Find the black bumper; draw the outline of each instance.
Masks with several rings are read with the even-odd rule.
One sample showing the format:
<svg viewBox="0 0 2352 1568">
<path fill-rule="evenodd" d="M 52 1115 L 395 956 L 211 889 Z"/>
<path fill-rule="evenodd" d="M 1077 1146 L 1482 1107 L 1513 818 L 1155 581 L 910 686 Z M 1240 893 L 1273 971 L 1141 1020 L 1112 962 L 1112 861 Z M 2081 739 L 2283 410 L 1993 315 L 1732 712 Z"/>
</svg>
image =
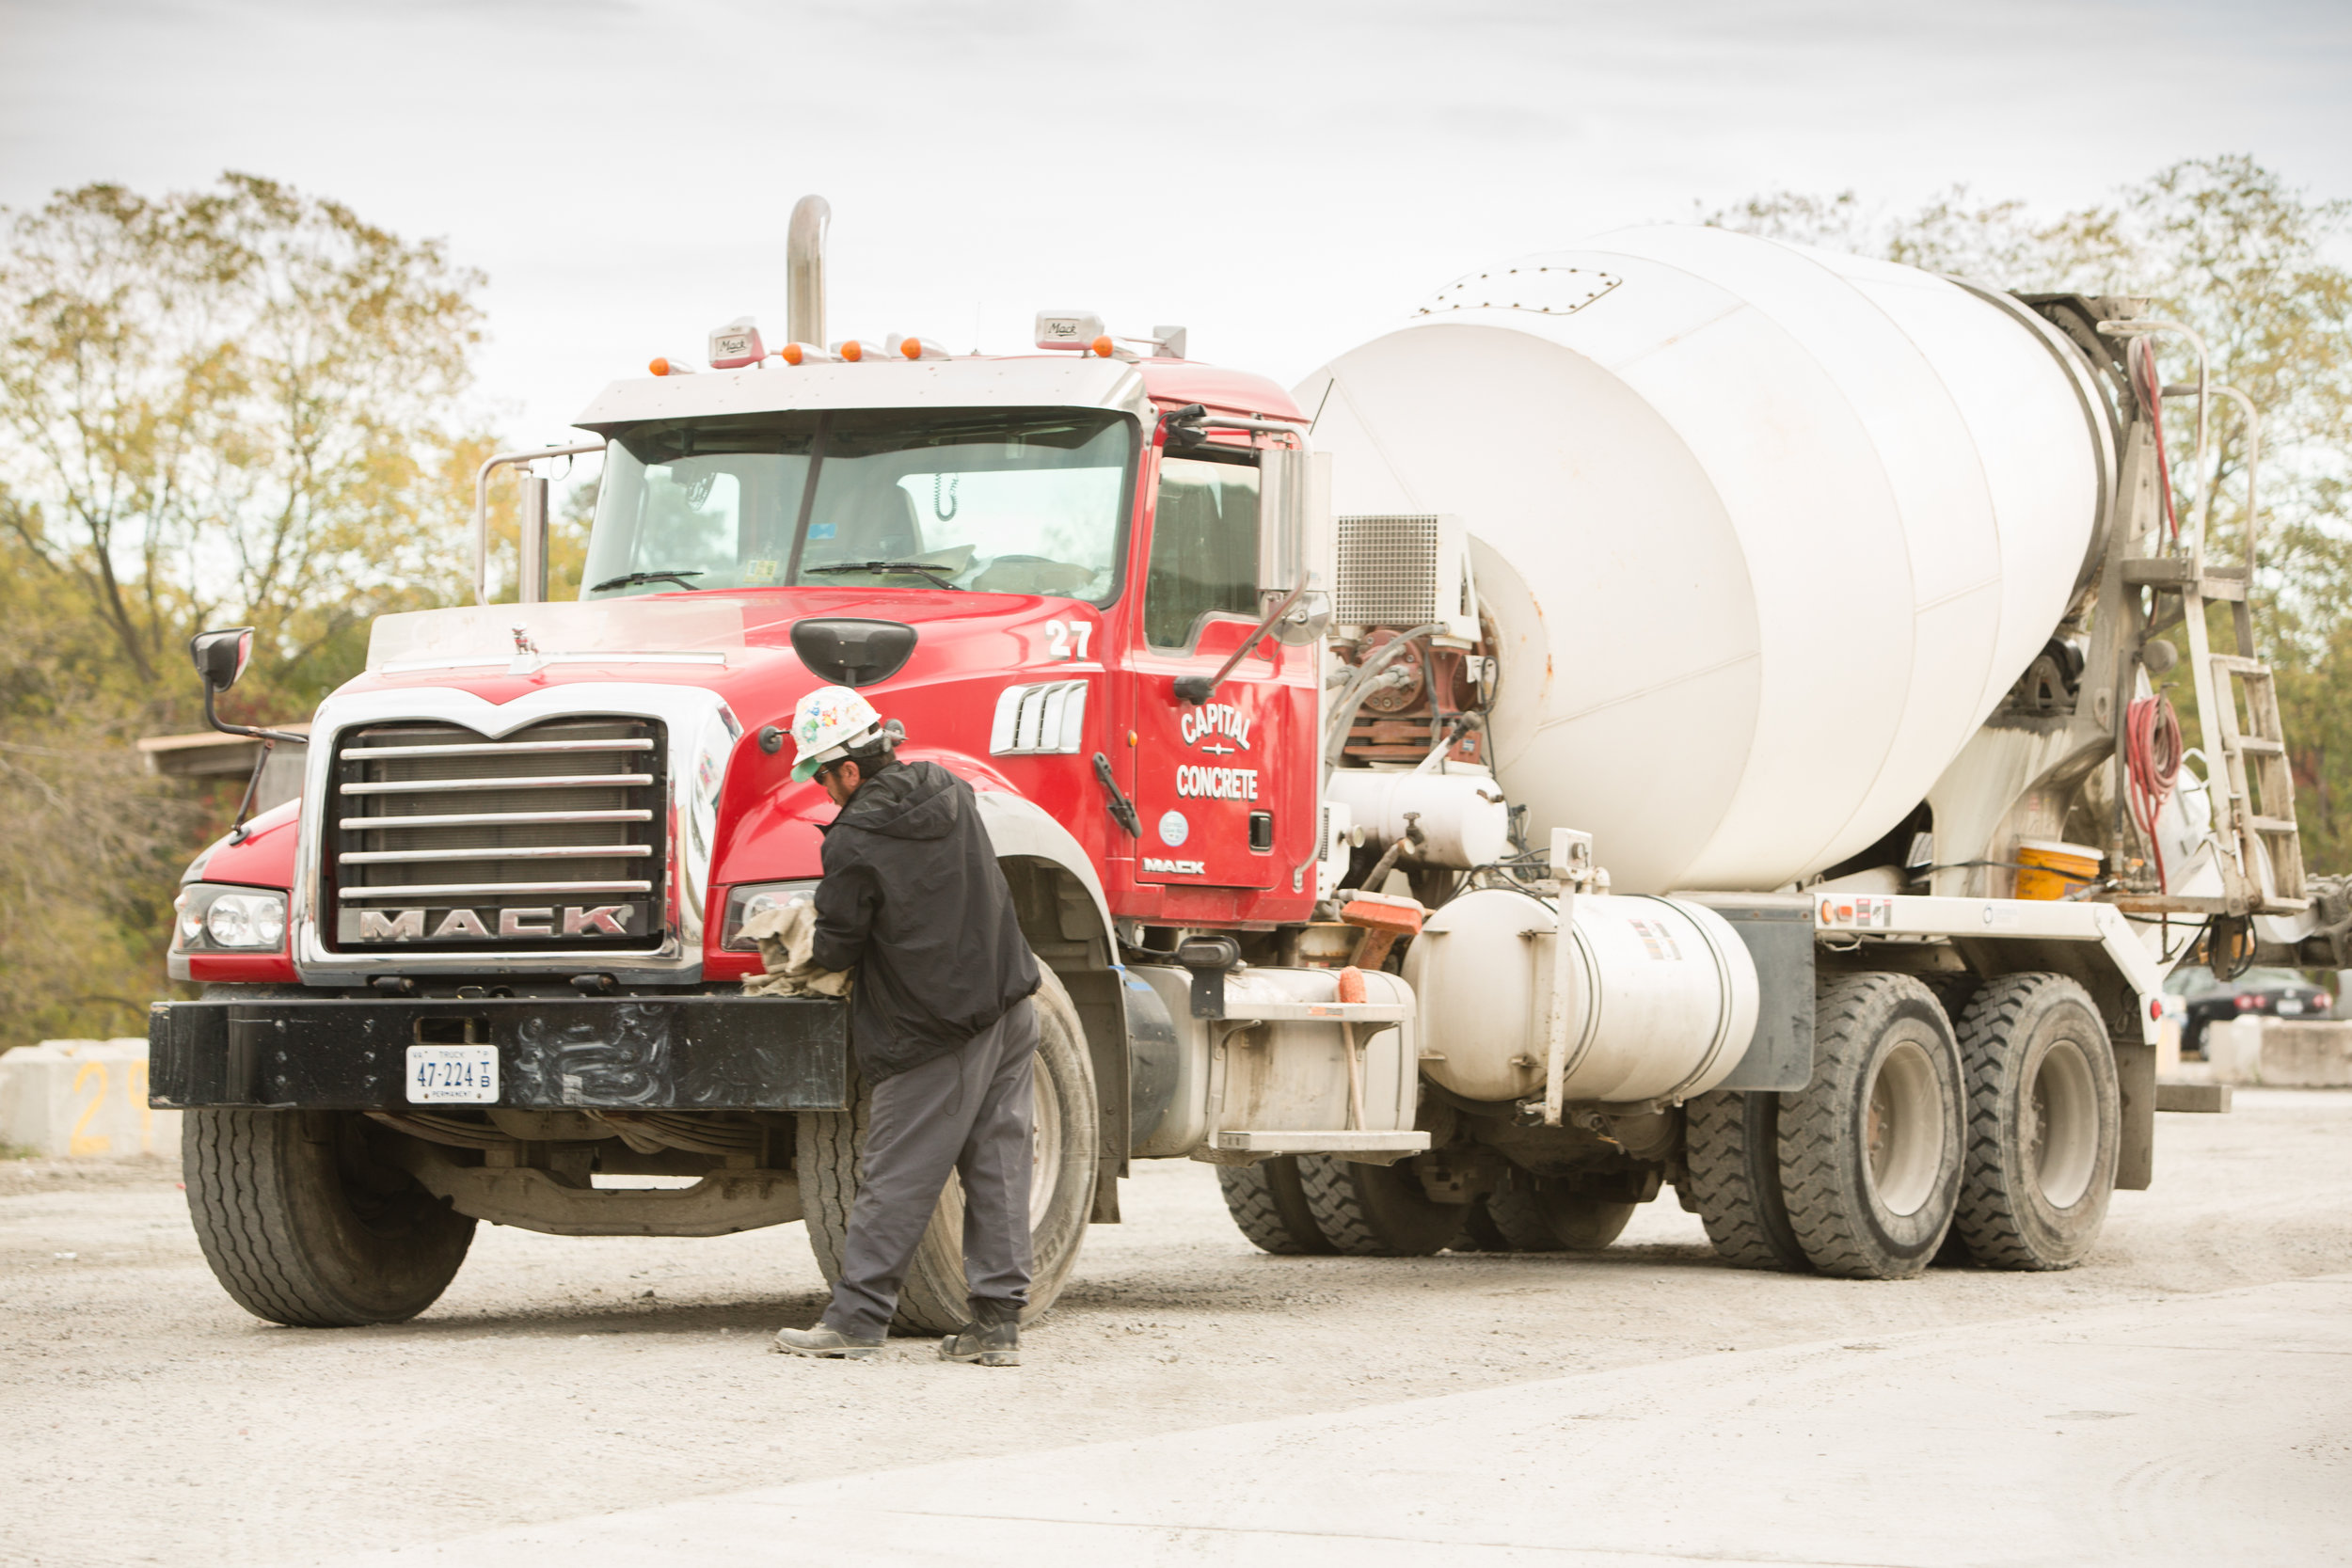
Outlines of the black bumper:
<svg viewBox="0 0 2352 1568">
<path fill-rule="evenodd" d="M 270 998 L 156 1004 L 150 1012 L 150 1103 L 158 1108 L 219 1107 L 404 1110 L 409 1108 L 410 1046 L 481 1041 L 499 1050 L 498 1105 L 520 1109 L 826 1110 L 847 1107 L 848 1005 L 829 999 L 697 996 L 410 1000 Z"/>
</svg>

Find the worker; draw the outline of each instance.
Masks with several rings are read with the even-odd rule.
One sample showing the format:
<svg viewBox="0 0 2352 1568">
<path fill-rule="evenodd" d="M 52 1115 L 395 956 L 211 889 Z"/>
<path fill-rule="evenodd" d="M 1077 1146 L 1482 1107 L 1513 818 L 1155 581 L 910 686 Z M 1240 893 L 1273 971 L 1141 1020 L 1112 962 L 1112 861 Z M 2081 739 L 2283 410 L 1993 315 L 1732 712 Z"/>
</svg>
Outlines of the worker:
<svg viewBox="0 0 2352 1568">
<path fill-rule="evenodd" d="M 850 1030 L 855 1062 L 872 1099 L 841 1265 L 829 1306 L 814 1328 L 779 1330 L 775 1350 L 817 1357 L 870 1358 L 880 1355 L 901 1285 L 951 1170 L 961 1177 L 970 1322 L 942 1341 L 942 1359 L 988 1366 L 1015 1366 L 1032 1262 L 1029 1223 L 1033 1060 L 1041 1034 L 1032 998 L 1041 980 L 969 785 L 936 764 L 896 760 L 898 731 L 852 689 L 823 687 L 802 699 L 793 717 L 794 781 L 817 780 L 841 811 L 825 830 L 811 957 L 821 968 L 855 971 Z"/>
</svg>

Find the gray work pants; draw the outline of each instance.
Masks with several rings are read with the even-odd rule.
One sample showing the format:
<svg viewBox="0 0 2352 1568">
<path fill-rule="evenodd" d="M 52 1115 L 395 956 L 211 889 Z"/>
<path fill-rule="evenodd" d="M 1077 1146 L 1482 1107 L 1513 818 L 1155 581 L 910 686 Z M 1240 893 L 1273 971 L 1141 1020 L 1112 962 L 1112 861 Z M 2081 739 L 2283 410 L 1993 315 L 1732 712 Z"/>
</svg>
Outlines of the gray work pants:
<svg viewBox="0 0 2352 1568">
<path fill-rule="evenodd" d="M 953 1052 L 875 1084 L 843 1263 L 824 1322 L 844 1336 L 870 1339 L 883 1337 L 897 1306 L 898 1292 L 951 1170 L 961 1177 L 964 1198 L 963 1248 L 967 1285 L 975 1317 L 988 1322 L 1015 1319 L 1026 1302 L 1032 1260 L 1029 1221 L 1034 1057 L 1040 1035 L 1033 1004 L 1025 998 L 995 1023 Z"/>
</svg>

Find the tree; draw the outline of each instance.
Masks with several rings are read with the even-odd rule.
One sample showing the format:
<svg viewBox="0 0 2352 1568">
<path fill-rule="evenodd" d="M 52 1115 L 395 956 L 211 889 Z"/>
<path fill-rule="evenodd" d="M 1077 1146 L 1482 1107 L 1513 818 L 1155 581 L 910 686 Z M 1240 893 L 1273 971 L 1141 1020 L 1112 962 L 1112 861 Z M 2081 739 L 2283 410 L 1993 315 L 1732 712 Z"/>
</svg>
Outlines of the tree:
<svg viewBox="0 0 2352 1568">
<path fill-rule="evenodd" d="M 295 720 L 360 667 L 372 618 L 468 594 L 472 469 L 493 447 L 465 416 L 482 278 L 452 262 L 440 242 L 407 243 L 341 206 L 249 175 L 227 174 L 213 189 L 150 198 L 108 183 L 60 193 L 38 211 L 0 214 L 0 815 L 12 828 L 0 842 L 0 1049 L 51 1033 L 136 1030 L 146 999 L 159 993 L 178 870 L 234 811 L 234 787 L 198 797 L 146 773 L 133 743 L 143 735 L 198 727 L 198 688 L 182 648 L 199 626 L 251 623 L 261 633 L 254 668 L 225 705 L 232 717 Z"/>
<path fill-rule="evenodd" d="M 479 334 L 478 275 L 452 264 L 439 242 L 405 243 L 341 206 L 252 176 L 229 173 L 214 190 L 150 199 L 107 183 L 60 194 L 40 211 L 8 215 L 0 271 L 0 479 L 15 497 L 3 520 L 37 567 L 82 596 L 140 681 L 153 680 L 188 626 L 200 622 L 253 623 L 284 661 L 295 665 L 382 610 L 448 596 L 466 513 L 446 471 L 466 438 L 453 420 Z"/>
<path fill-rule="evenodd" d="M 1977 277 L 2019 292 L 2148 296 L 2154 313 L 2191 325 L 2208 345 L 2211 380 L 2242 389 L 2262 409 L 2257 636 L 2279 669 L 2281 707 L 2296 769 L 2307 863 L 2316 869 L 2352 871 L 2352 746 L 2342 742 L 2352 689 L 2352 515 L 2344 454 L 2352 433 L 2352 275 L 2327 255 L 2352 214 L 2352 200 L 2314 200 L 2249 157 L 2235 155 L 2180 162 L 2095 205 L 2043 218 L 2019 201 L 1981 201 L 1962 186 L 1913 212 L 1869 205 L 1851 192 L 1826 197 L 1786 192 L 1763 196 L 1703 216 L 1708 223 Z M 2249 434 L 2233 407 L 2217 397 L 2210 413 L 2207 459 L 2198 465 L 2190 403 L 2166 400 L 2176 494 L 2212 499 L 2208 555 L 2232 558 L 2244 550 Z M 2168 382 L 2194 380 L 2194 355 L 2179 338 L 2155 340 Z M 2190 718 L 2194 699 L 2185 689 L 2174 695 Z M 2230 644 L 2217 616 L 2218 646 Z"/>
</svg>

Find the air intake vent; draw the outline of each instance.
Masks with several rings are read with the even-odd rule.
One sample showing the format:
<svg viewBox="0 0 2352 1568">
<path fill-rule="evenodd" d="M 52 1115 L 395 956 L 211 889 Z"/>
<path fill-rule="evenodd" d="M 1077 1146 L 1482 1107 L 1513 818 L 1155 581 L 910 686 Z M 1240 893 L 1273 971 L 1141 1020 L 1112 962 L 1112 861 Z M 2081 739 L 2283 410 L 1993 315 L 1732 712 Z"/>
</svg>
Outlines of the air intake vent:
<svg viewBox="0 0 2352 1568">
<path fill-rule="evenodd" d="M 1343 626 L 1404 628 L 1434 623 L 1443 624 L 1454 636 L 1475 637 L 1476 623 L 1463 563 L 1462 535 L 1454 516 L 1435 515 L 1358 515 L 1335 518 L 1337 553 L 1333 621 Z"/>
<path fill-rule="evenodd" d="M 549 721 L 496 741 L 456 725 L 422 721 L 372 726 L 344 735 L 336 752 L 322 879 L 335 947 L 342 950 L 505 948 L 645 950 L 658 945 L 662 934 L 664 765 L 660 725 L 642 719 L 592 717 Z"/>
</svg>

